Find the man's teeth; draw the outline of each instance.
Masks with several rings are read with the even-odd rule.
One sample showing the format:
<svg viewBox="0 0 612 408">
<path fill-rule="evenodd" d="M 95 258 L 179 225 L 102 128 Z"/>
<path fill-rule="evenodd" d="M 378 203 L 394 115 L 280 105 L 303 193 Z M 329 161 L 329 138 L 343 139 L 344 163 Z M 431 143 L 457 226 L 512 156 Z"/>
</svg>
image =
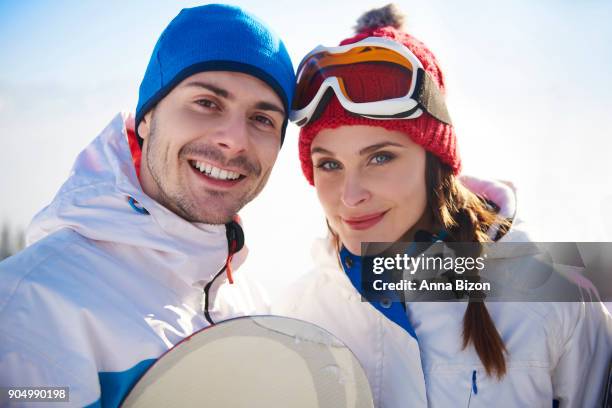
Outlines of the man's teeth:
<svg viewBox="0 0 612 408">
<path fill-rule="evenodd" d="M 240 177 L 239 173 L 226 170 L 218 168 L 206 163 L 202 162 L 195 162 L 194 166 L 201 172 L 212 178 L 226 180 L 234 180 Z"/>
</svg>

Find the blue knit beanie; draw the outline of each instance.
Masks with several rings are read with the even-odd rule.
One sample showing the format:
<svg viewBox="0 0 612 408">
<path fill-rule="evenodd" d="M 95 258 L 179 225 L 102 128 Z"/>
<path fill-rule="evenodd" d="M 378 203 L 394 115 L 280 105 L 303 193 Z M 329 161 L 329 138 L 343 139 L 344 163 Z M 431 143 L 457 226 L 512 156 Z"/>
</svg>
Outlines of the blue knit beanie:
<svg viewBox="0 0 612 408">
<path fill-rule="evenodd" d="M 211 4 L 182 10 L 169 24 L 159 38 L 154 49 L 139 90 L 139 97 L 135 119 L 137 136 L 138 126 L 144 115 L 171 91 L 178 84 L 191 75 L 205 71 L 229 71 L 245 73 L 258 78 L 270 86 L 278 95 L 282 101 L 287 114 L 282 126 L 281 143 L 284 139 L 287 123 L 287 118 L 293 96 L 295 80 L 294 69 L 287 51 L 282 41 L 259 19 L 235 6 Z M 142 139 L 138 136 L 139 143 L 142 147 Z"/>
</svg>

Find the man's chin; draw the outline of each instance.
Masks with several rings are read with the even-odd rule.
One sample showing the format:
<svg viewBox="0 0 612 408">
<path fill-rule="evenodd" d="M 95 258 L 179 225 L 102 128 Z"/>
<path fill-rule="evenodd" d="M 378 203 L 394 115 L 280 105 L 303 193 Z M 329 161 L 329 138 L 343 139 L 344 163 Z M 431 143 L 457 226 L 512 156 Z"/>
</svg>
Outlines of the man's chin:
<svg viewBox="0 0 612 408">
<path fill-rule="evenodd" d="M 233 219 L 236 212 L 230 212 L 226 210 L 218 212 L 213 212 L 208 209 L 207 211 L 195 212 L 190 212 L 189 214 L 185 214 L 179 215 L 186 220 L 193 223 L 201 223 L 205 224 L 218 225 L 225 224 L 229 222 Z"/>
<path fill-rule="evenodd" d="M 191 223 L 199 223 L 215 225 L 225 224 L 232 221 L 239 208 L 234 206 L 233 207 L 216 205 L 209 205 L 204 208 L 194 208 L 194 206 L 187 206 L 183 204 L 183 205 L 166 206 L 178 216 Z"/>
<path fill-rule="evenodd" d="M 212 205 L 195 213 L 197 214 L 192 214 L 190 221 L 195 222 L 215 225 L 228 223 L 232 221 L 237 213 L 241 208 L 241 206 L 231 205 L 224 206 L 220 205 Z"/>
<path fill-rule="evenodd" d="M 231 216 L 223 217 L 209 216 L 203 217 L 193 221 L 192 222 L 207 224 L 214 225 L 219 225 L 226 224 L 232 221 L 234 217 L 235 213 Z"/>
</svg>

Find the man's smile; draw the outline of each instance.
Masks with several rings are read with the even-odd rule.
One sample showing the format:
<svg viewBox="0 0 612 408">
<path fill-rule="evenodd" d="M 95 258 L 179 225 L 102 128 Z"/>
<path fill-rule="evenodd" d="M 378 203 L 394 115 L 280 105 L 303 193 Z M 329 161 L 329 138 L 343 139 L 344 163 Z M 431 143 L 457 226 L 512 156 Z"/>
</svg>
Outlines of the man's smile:
<svg viewBox="0 0 612 408">
<path fill-rule="evenodd" d="M 246 176 L 235 171 L 218 167 L 206 162 L 189 160 L 190 167 L 200 180 L 204 181 L 210 186 L 226 188 L 232 188 L 246 178 Z"/>
<path fill-rule="evenodd" d="M 203 174 L 211 178 L 222 180 L 235 180 L 246 177 L 246 176 L 236 171 L 215 166 L 207 162 L 201 161 L 189 160 L 190 165 L 195 169 L 199 170 Z"/>
</svg>

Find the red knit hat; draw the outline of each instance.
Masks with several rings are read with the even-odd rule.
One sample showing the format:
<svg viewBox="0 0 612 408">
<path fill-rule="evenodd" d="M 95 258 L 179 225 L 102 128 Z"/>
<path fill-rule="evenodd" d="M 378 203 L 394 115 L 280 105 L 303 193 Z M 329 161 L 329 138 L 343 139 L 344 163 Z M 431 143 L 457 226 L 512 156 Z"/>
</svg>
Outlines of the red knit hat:
<svg viewBox="0 0 612 408">
<path fill-rule="evenodd" d="M 393 120 L 379 120 L 366 118 L 352 114 L 345 110 L 334 95 L 330 100 L 319 118 L 301 128 L 299 138 L 299 155 L 303 172 L 310 184 L 314 186 L 313 167 L 310 150 L 312 142 L 318 133 L 324 129 L 332 129 L 348 125 L 360 125 L 381 127 L 388 130 L 404 132 L 416 143 L 422 146 L 452 168 L 455 174 L 460 173 L 461 163 L 457 147 L 454 126 L 440 122 L 424 111 L 422 115 L 415 119 Z M 357 33 L 354 37 L 343 40 L 340 45 L 355 43 L 368 37 L 382 37 L 396 41 L 409 48 L 421 62 L 425 70 L 444 94 L 445 88 L 443 75 L 435 56 L 422 42 L 410 35 L 401 31 L 401 15 L 398 19 L 397 11 L 391 6 L 373 10 L 363 15 L 358 22 Z M 351 98 L 356 102 L 366 102 L 380 98 L 392 98 L 404 96 L 401 92 L 407 86 L 401 85 L 404 75 L 393 75 L 393 70 L 398 69 L 391 66 L 376 67 L 376 72 L 371 72 L 374 68 L 355 65 L 350 73 L 343 69 L 343 80 L 351 90 Z M 318 84 L 314 83 L 312 89 L 316 90 Z"/>
</svg>

